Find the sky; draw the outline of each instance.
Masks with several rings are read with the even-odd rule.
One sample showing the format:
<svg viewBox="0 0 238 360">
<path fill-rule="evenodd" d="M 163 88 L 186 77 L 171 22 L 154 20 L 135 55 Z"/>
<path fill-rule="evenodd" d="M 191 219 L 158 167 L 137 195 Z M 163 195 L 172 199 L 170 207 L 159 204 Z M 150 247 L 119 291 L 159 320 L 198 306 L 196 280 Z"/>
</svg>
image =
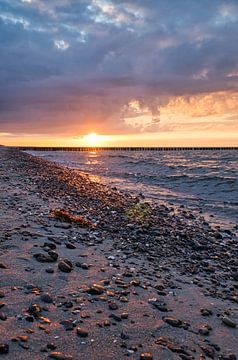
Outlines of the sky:
<svg viewBox="0 0 238 360">
<path fill-rule="evenodd" d="M 238 0 L 70 0 L 0 0 L 0 144 L 12 145 L 65 146 L 99 145 L 104 146 L 238 146 Z M 95 132 L 97 136 L 87 136 Z"/>
</svg>

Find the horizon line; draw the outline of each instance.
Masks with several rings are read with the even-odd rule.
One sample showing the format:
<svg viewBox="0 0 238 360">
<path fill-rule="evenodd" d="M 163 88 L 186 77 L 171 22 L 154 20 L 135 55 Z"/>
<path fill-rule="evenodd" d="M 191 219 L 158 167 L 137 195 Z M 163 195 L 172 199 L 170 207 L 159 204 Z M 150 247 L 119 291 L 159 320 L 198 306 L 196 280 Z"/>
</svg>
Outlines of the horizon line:
<svg viewBox="0 0 238 360">
<path fill-rule="evenodd" d="M 67 146 L 3 146 L 3 147 L 21 150 L 52 151 L 98 151 L 102 150 L 102 151 L 106 150 L 113 151 L 155 151 L 182 150 L 238 150 L 238 146 L 185 146 L 187 147 L 181 146 L 156 146 L 152 147 L 146 146 L 116 146 L 112 147 L 106 146 L 71 146 L 73 147 Z"/>
</svg>

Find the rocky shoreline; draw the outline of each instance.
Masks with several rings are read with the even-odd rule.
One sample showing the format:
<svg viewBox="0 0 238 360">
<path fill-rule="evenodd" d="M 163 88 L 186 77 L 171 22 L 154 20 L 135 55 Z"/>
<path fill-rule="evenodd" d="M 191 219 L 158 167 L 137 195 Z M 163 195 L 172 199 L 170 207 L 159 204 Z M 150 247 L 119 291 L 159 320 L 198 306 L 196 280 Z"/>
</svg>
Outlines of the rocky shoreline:
<svg viewBox="0 0 238 360">
<path fill-rule="evenodd" d="M 11 359 L 116 359 L 130 358 L 134 360 L 168 359 L 213 359 L 234 360 L 238 358 L 238 241 L 233 231 L 210 226 L 204 218 L 181 207 L 154 206 L 142 200 L 92 181 L 80 172 L 61 167 L 30 155 L 1 147 L 0 152 L 1 217 L 0 222 L 0 356 Z"/>
</svg>

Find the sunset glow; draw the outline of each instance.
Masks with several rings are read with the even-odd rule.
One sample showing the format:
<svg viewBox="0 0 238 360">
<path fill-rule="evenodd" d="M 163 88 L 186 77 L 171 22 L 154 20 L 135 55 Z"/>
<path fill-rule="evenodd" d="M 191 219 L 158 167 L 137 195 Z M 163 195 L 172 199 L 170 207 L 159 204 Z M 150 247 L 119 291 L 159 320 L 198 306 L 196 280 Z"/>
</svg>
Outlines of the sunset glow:
<svg viewBox="0 0 238 360">
<path fill-rule="evenodd" d="M 238 27 L 238 0 L 197 1 L 175 0 L 128 1 L 124 4 L 114 0 L 64 1 L 40 1 L 26 0 L 16 1 L 2 0 L 0 4 L 1 49 L 1 56 L 0 111 L 0 144 L 13 145 L 45 144 L 51 143 L 68 146 L 116 146 L 124 142 L 133 146 L 140 145 L 149 146 L 153 143 L 170 146 L 178 143 L 182 146 L 197 144 L 202 147 L 204 139 L 212 146 L 226 146 L 231 133 L 230 146 L 238 146 L 238 47 L 233 45 L 237 43 Z M 22 63 L 17 59 L 25 59 Z"/>
<path fill-rule="evenodd" d="M 88 146 L 98 146 L 100 141 L 100 136 L 93 132 L 87 135 L 85 135 L 83 139 L 87 147 Z"/>
</svg>

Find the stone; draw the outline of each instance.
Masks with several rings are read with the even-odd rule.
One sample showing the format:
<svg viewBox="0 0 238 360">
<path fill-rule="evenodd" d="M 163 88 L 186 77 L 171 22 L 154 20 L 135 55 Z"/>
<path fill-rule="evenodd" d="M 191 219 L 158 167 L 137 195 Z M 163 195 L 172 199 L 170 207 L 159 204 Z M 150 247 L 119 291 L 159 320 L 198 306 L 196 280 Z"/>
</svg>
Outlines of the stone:
<svg viewBox="0 0 238 360">
<path fill-rule="evenodd" d="M 141 353 L 140 356 L 140 360 L 153 360 L 153 355 L 149 352 L 145 352 L 147 353 Z"/>
<path fill-rule="evenodd" d="M 45 271 L 50 274 L 54 273 L 54 269 L 52 268 L 47 268 Z"/>
<path fill-rule="evenodd" d="M 201 310 L 200 308 L 201 315 L 204 316 L 211 316 L 213 314 L 212 310 L 204 308 L 202 308 Z"/>
<path fill-rule="evenodd" d="M 59 270 L 63 272 L 68 273 L 72 271 L 73 266 L 71 262 L 69 260 L 65 259 L 65 260 L 60 261 L 58 265 Z"/>
<path fill-rule="evenodd" d="M 42 301 L 46 303 L 51 303 L 53 302 L 53 298 L 49 293 L 46 293 L 42 294 L 40 298 L 41 300 Z"/>
<path fill-rule="evenodd" d="M 103 294 L 104 290 L 104 287 L 100 284 L 94 284 L 86 291 L 90 294 L 93 295 L 99 295 Z"/>
<path fill-rule="evenodd" d="M 55 250 L 56 249 L 56 245 L 52 243 L 46 242 L 45 242 L 43 246 L 43 247 L 47 247 L 51 249 L 51 250 Z"/>
<path fill-rule="evenodd" d="M 41 315 L 41 311 L 42 311 L 39 305 L 38 304 L 34 304 L 32 305 L 28 308 L 28 312 L 29 314 L 34 316 L 36 318 L 40 316 Z"/>
<path fill-rule="evenodd" d="M 147 301 L 159 310 L 159 311 L 164 312 L 168 312 L 168 310 L 167 306 L 165 302 L 156 298 L 152 298 L 154 299 L 150 299 Z"/>
<path fill-rule="evenodd" d="M 58 255 L 55 251 L 51 250 L 49 250 L 48 253 L 48 254 L 55 262 L 58 258 Z"/>
<path fill-rule="evenodd" d="M 77 327 L 76 332 L 79 337 L 86 338 L 88 335 L 88 331 L 85 329 L 81 327 Z"/>
<path fill-rule="evenodd" d="M 215 350 L 211 347 L 205 346 L 201 346 L 201 348 L 205 355 L 212 359 L 214 359 L 215 355 Z"/>
<path fill-rule="evenodd" d="M 82 263 L 81 266 L 82 269 L 87 270 L 88 270 L 90 266 L 88 264 L 84 263 Z"/>
<path fill-rule="evenodd" d="M 69 242 L 65 244 L 66 248 L 71 249 L 76 249 L 76 246 L 73 244 Z"/>
<path fill-rule="evenodd" d="M 64 320 L 59 323 L 64 327 L 64 329 L 67 331 L 71 331 L 73 330 L 75 326 L 73 322 L 70 320 Z"/>
<path fill-rule="evenodd" d="M 236 328 L 237 324 L 232 320 L 226 316 L 225 315 L 222 319 L 222 322 L 229 327 Z"/>
<path fill-rule="evenodd" d="M 124 312 L 124 313 L 121 314 L 121 319 L 128 319 L 129 314 Z"/>
<path fill-rule="evenodd" d="M 237 360 L 237 356 L 235 354 L 231 353 L 226 353 L 228 354 L 221 354 L 220 356 L 220 360 Z"/>
<path fill-rule="evenodd" d="M 38 262 L 45 263 L 55 262 L 57 259 L 54 258 L 49 255 L 44 254 L 40 253 L 35 254 L 33 255 L 34 257 Z"/>
<path fill-rule="evenodd" d="M 5 343 L 4 345 L 4 343 L 0 343 L 0 354 L 8 354 L 9 352 L 9 345 Z"/>
<path fill-rule="evenodd" d="M 0 312 L 0 320 L 5 321 L 7 319 L 7 315 L 3 312 Z"/>
<path fill-rule="evenodd" d="M 200 327 L 202 328 L 199 328 L 198 332 L 199 330 L 199 334 L 206 336 L 210 335 L 209 334 L 209 332 L 208 328 L 204 327 Z"/>
<path fill-rule="evenodd" d="M 51 352 L 48 356 L 48 358 L 58 360 L 73 360 L 73 357 L 70 355 L 66 355 L 60 352 Z"/>
<path fill-rule="evenodd" d="M 112 310 L 117 310 L 118 309 L 118 305 L 114 302 L 110 302 L 109 305 L 109 309 Z"/>
<path fill-rule="evenodd" d="M 235 281 L 238 281 L 238 272 L 235 272 L 231 275 L 232 277 Z"/>
<path fill-rule="evenodd" d="M 164 317 L 163 320 L 170 325 L 174 327 L 180 327 L 182 325 L 182 321 L 178 319 L 171 317 Z"/>
</svg>

